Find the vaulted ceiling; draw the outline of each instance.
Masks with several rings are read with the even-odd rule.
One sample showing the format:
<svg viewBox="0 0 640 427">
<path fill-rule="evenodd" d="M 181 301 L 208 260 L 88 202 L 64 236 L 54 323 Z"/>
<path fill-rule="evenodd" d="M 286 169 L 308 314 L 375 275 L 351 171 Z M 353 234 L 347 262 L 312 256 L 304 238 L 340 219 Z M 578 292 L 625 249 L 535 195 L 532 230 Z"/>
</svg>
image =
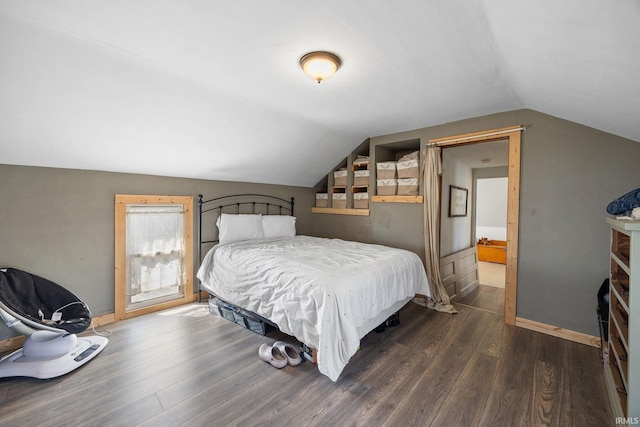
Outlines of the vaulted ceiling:
<svg viewBox="0 0 640 427">
<path fill-rule="evenodd" d="M 360 0 L 356 1 L 242 0 L 225 2 L 205 0 L 0 0 L 0 163 L 125 172 L 199 178 L 311 186 L 366 138 L 514 109 L 531 108 L 640 142 L 640 2 L 633 0 L 477 0 Z M 303 74 L 298 63 L 301 56 L 313 50 L 328 50 L 340 55 L 343 65 L 335 76 L 319 86 Z"/>
</svg>

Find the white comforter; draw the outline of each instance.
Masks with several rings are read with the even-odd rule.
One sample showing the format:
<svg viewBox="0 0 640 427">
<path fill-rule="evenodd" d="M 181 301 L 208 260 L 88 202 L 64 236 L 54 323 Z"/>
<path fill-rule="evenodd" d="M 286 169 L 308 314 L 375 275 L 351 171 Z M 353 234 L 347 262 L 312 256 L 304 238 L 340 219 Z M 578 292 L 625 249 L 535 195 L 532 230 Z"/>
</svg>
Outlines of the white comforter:
<svg viewBox="0 0 640 427">
<path fill-rule="evenodd" d="M 229 302 L 258 314 L 272 321 L 285 333 L 318 350 L 318 370 L 335 382 L 349 360 L 358 349 L 360 339 L 408 302 L 416 294 L 431 295 L 422 261 L 415 253 L 396 248 L 332 239 L 297 236 L 293 238 L 237 242 L 217 245 L 205 257 L 197 275 L 206 290 Z"/>
</svg>

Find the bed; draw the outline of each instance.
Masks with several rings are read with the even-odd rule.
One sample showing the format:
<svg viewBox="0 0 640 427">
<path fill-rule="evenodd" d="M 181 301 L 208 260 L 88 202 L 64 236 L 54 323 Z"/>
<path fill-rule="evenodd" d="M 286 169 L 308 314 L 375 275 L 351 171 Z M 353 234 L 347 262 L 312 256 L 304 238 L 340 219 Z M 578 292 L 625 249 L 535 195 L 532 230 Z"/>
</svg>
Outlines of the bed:
<svg viewBox="0 0 640 427">
<path fill-rule="evenodd" d="M 430 292 L 422 261 L 415 253 L 400 249 L 363 243 L 296 235 L 292 200 L 289 207 L 277 207 L 278 216 L 272 216 L 274 209 L 273 202 L 268 206 L 257 204 L 227 204 L 223 198 L 205 202 L 200 199 L 200 218 L 208 212 L 215 212 L 219 240 L 202 240 L 202 225 L 200 229 L 201 243 L 215 244 L 204 257 L 198 272 L 201 287 L 210 294 L 269 320 L 283 332 L 294 337 L 307 346 L 316 349 L 318 370 L 335 382 L 359 346 L 360 339 L 395 313 L 417 294 L 429 296 Z M 206 209 L 207 203 L 214 203 L 217 207 Z M 242 213 L 242 206 L 250 208 L 250 212 Z M 262 235 L 258 227 L 261 222 L 263 226 Z"/>
</svg>

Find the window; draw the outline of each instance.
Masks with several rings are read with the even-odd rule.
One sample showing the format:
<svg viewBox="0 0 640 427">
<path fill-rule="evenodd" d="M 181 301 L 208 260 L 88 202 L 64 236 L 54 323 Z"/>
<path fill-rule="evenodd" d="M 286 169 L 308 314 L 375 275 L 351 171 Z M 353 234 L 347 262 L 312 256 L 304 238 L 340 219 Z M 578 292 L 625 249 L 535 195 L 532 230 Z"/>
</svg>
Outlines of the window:
<svg viewBox="0 0 640 427">
<path fill-rule="evenodd" d="M 193 301 L 193 245 L 192 236 L 193 222 L 192 211 L 193 201 L 191 197 L 116 195 L 115 210 L 115 317 L 119 320 L 187 303 Z"/>
</svg>

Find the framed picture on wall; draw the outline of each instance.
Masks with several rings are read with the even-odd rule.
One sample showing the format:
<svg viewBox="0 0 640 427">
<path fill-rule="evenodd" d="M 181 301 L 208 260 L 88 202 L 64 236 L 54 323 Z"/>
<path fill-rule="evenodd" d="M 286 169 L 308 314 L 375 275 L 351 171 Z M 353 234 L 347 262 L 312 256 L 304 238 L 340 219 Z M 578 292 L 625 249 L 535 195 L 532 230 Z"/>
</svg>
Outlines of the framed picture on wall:
<svg viewBox="0 0 640 427">
<path fill-rule="evenodd" d="M 449 217 L 463 217 L 467 215 L 467 209 L 468 189 L 452 185 L 450 185 L 450 194 L 449 213 Z"/>
</svg>

